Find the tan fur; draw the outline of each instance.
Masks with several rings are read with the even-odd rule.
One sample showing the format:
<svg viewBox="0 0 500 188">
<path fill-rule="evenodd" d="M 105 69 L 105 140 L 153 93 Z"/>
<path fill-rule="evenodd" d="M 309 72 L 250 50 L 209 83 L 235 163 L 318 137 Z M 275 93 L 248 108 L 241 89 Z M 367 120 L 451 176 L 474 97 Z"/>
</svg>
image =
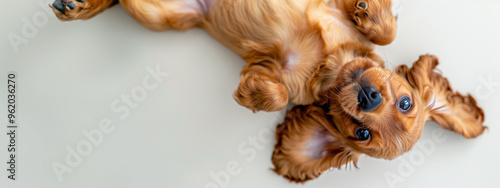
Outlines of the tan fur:
<svg viewBox="0 0 500 188">
<path fill-rule="evenodd" d="M 120 3 L 128 13 L 144 26 L 151 30 L 158 31 L 173 29 L 184 31 L 194 27 L 199 27 L 203 18 L 203 12 L 200 10 L 193 7 L 189 7 L 184 1 L 180 0 L 119 0 Z"/>
</svg>

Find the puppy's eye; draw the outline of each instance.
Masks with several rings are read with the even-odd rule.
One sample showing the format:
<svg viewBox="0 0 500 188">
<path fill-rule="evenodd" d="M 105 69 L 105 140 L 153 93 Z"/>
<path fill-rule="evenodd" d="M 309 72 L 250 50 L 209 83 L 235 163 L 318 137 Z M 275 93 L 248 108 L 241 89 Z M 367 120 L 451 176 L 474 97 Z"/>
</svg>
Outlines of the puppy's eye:
<svg viewBox="0 0 500 188">
<path fill-rule="evenodd" d="M 359 3 L 358 3 L 357 7 L 361 9 L 366 9 L 367 5 L 365 2 L 361 2 Z"/>
<path fill-rule="evenodd" d="M 401 98 L 399 102 L 398 107 L 400 111 L 405 112 L 409 110 L 409 108 L 410 110 L 412 106 L 412 102 L 411 99 L 407 96 L 405 96 Z"/>
<path fill-rule="evenodd" d="M 367 140 L 370 136 L 370 131 L 368 129 L 364 129 L 360 128 L 361 129 L 357 129 L 355 132 L 355 134 L 358 140 L 363 141 Z"/>
</svg>

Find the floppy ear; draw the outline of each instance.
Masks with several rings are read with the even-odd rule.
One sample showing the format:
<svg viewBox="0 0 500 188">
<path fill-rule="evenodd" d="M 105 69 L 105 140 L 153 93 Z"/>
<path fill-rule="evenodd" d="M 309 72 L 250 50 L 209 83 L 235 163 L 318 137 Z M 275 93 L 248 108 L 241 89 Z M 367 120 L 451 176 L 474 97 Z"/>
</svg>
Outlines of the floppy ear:
<svg viewBox="0 0 500 188">
<path fill-rule="evenodd" d="M 348 151 L 337 137 L 338 131 L 336 133 L 332 120 L 321 107 L 313 105 L 307 106 L 295 106 L 292 110 L 288 111 L 284 123 L 278 126 L 276 132 L 277 142 L 273 153 L 272 160 L 275 168 L 273 170 L 278 174 L 283 176 L 290 181 L 302 183 L 308 180 L 317 178 L 322 173 L 332 167 L 340 168 L 341 166 L 350 162 L 356 163 L 359 156 Z"/>
<path fill-rule="evenodd" d="M 447 79 L 443 77 L 440 73 L 434 71 L 438 63 L 437 57 L 430 55 L 423 55 L 417 60 L 410 69 L 404 65 L 400 66 L 395 71 L 404 77 L 405 77 L 410 84 L 422 99 L 422 105 L 426 105 L 425 109 L 427 119 L 434 121 L 444 128 L 460 134 L 467 138 L 473 138 L 483 133 L 483 132 L 487 127 L 483 126 L 484 116 L 483 110 L 478 106 L 474 98 L 470 95 L 463 95 L 453 90 L 450 85 Z"/>
</svg>

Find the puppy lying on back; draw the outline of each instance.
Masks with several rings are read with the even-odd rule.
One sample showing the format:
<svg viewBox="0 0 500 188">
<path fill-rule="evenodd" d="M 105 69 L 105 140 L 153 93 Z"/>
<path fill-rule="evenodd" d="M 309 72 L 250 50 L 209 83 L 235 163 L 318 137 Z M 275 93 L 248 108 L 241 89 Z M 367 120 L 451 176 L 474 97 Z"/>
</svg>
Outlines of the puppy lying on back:
<svg viewBox="0 0 500 188">
<path fill-rule="evenodd" d="M 283 109 L 289 101 L 298 104 L 311 104 L 319 99 L 320 92 L 329 84 L 321 80 L 314 79 L 313 75 L 320 65 L 327 63 L 340 65 L 340 62 L 334 62 L 332 58 L 340 46 L 346 43 L 353 43 L 367 49 L 367 53 L 358 55 L 364 57 L 370 57 L 373 61 L 383 64 L 383 60 L 373 53 L 374 44 L 388 44 L 394 40 L 396 33 L 396 18 L 392 13 L 392 5 L 391 0 L 347 0 L 343 1 L 333 0 L 327 4 L 324 0 L 269 0 L 263 1 L 243 0 L 88 0 L 56 0 L 52 8 L 58 18 L 65 21 L 80 19 L 89 19 L 111 6 L 119 2 L 126 11 L 140 23 L 152 30 L 158 31 L 170 29 L 185 30 L 195 27 L 201 27 L 218 40 L 243 58 L 248 63 L 241 72 L 240 83 L 234 94 L 235 101 L 253 111 L 277 111 Z"/>
<path fill-rule="evenodd" d="M 113 5 L 119 2 L 125 10 L 141 24 L 152 30 L 159 31 L 171 29 L 184 30 L 196 27 L 203 28 L 211 35 L 243 58 L 247 63 L 241 72 L 240 83 L 234 94 L 235 101 L 254 111 L 280 111 L 290 102 L 310 106 L 300 106 L 289 112 L 285 121 L 277 130 L 277 145 L 272 159 L 277 173 L 293 181 L 300 182 L 317 177 L 323 170 L 356 161 L 359 154 L 366 154 L 374 157 L 391 159 L 409 150 L 420 136 L 424 120 L 431 118 L 447 128 L 463 134 L 467 137 L 475 137 L 483 132 L 483 115 L 472 97 L 454 93 L 444 78 L 431 71 L 438 62 L 434 57 L 425 56 L 411 68 L 399 67 L 395 74 L 384 68 L 384 61 L 373 52 L 374 44 L 385 45 L 393 41 L 396 34 L 396 17 L 392 12 L 392 0 L 332 0 L 327 3 L 321 0 L 135 0 L 56 0 L 52 7 L 57 17 L 62 20 L 89 19 Z M 315 104 L 322 103 L 323 108 Z"/>
</svg>

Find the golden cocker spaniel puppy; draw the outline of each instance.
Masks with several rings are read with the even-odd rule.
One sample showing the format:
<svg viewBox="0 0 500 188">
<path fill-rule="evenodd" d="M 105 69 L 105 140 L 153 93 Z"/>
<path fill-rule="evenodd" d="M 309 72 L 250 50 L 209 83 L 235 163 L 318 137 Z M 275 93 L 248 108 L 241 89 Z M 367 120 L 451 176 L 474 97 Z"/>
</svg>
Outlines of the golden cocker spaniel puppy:
<svg viewBox="0 0 500 188">
<path fill-rule="evenodd" d="M 61 0 L 56 0 L 52 6 L 53 11 L 60 20 L 67 21 L 78 19 L 89 19 L 113 5 L 119 2 L 126 11 L 140 23 L 151 30 L 160 31 L 169 29 L 186 30 L 195 27 L 203 28 L 211 35 L 243 58 L 247 63 L 241 73 L 239 86 L 234 94 L 235 100 L 240 104 L 254 111 L 277 111 L 283 109 L 289 101 L 298 104 L 310 104 L 319 99 L 318 94 L 326 84 L 321 80 L 315 80 L 312 76 L 320 64 L 331 63 L 339 65 L 346 62 L 333 62 L 333 57 L 341 45 L 352 43 L 368 49 L 367 54 L 358 54 L 364 57 L 372 57 L 375 62 L 383 63 L 382 59 L 373 53 L 374 44 L 388 44 L 394 40 L 396 33 L 396 18 L 392 13 L 391 0 L 362 1 L 350 0 L 343 1 L 337 0 L 328 3 L 323 0 L 268 0 L 262 1 L 244 0 Z"/>
<path fill-rule="evenodd" d="M 374 44 L 383 45 L 391 43 L 396 35 L 396 18 L 392 0 L 332 0 L 328 2 L 321 0 L 58 0 L 51 7 L 60 20 L 88 19 L 119 2 L 127 12 L 140 23 L 151 30 L 159 31 L 171 29 L 184 30 L 196 27 L 202 28 L 245 60 L 247 64 L 241 72 L 240 83 L 233 96 L 237 102 L 253 111 L 275 111 L 283 109 L 289 101 L 300 105 L 288 112 L 284 123 L 277 127 L 277 142 L 272 160 L 277 173 L 294 182 L 302 182 L 315 178 L 331 167 L 338 167 L 351 162 L 355 164 L 359 155 L 364 154 L 378 158 L 392 159 L 411 149 L 420 136 L 425 120 L 434 120 L 442 126 L 470 138 L 480 135 L 486 129 L 482 124 L 484 118 L 483 113 L 471 96 L 464 96 L 453 91 L 445 78 L 433 71 L 438 62 L 434 56 L 424 55 L 410 68 L 402 65 L 392 72 L 384 67 L 384 61 L 373 52 Z"/>
</svg>

